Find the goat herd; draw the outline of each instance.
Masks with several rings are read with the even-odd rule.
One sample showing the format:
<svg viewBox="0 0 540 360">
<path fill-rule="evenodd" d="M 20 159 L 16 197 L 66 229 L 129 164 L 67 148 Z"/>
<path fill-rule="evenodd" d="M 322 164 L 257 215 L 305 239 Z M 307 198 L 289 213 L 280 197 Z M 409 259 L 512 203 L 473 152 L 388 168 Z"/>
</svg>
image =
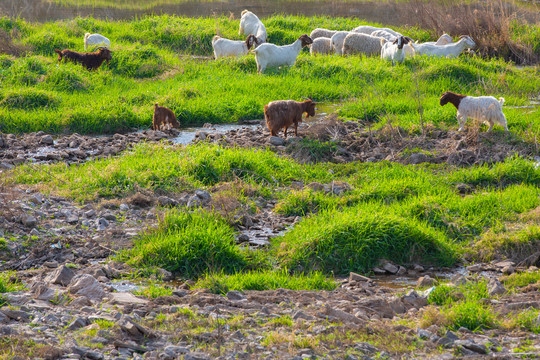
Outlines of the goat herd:
<svg viewBox="0 0 540 360">
<path fill-rule="evenodd" d="M 362 54 L 368 56 L 377 55 L 394 63 L 400 63 L 407 57 L 422 55 L 445 57 L 457 57 L 466 49 L 473 49 L 477 44 L 467 35 L 461 36 L 460 41 L 454 42 L 451 36 L 444 34 L 435 42 L 418 43 L 390 28 L 381 28 L 365 25 L 360 26 L 350 31 L 336 31 L 318 28 L 312 31 L 310 36 L 303 34 L 291 45 L 278 46 L 267 42 L 267 34 L 265 26 L 255 14 L 245 9 L 241 14 L 239 34 L 248 35 L 245 41 L 229 40 L 216 35 L 212 40 L 215 59 L 230 56 L 245 56 L 249 51 L 254 52 L 258 73 L 262 73 L 269 67 L 292 66 L 303 47 L 310 46 L 311 55 L 335 53 L 339 55 Z M 502 111 L 503 98 L 496 99 L 492 96 L 473 97 L 447 91 L 440 98 L 440 106 L 452 103 L 457 109 L 457 116 L 460 131 L 468 118 L 476 119 L 489 125 L 488 133 L 496 123 L 508 131 L 506 119 Z M 301 122 L 303 113 L 307 116 L 315 116 L 315 102 L 310 99 L 300 102 L 289 100 L 274 101 L 264 106 L 264 113 L 267 126 L 273 137 L 283 128 L 285 138 L 288 128 L 293 125 L 297 136 L 297 125 Z M 99 46 L 96 52 L 80 53 L 69 50 L 55 50 L 60 60 L 65 59 L 80 63 L 89 70 L 96 70 L 105 61 L 109 62 L 112 58 L 109 39 L 99 34 L 86 33 L 84 39 L 85 49 L 90 46 Z M 155 103 L 152 129 L 157 130 L 180 126 L 173 112 Z"/>
</svg>

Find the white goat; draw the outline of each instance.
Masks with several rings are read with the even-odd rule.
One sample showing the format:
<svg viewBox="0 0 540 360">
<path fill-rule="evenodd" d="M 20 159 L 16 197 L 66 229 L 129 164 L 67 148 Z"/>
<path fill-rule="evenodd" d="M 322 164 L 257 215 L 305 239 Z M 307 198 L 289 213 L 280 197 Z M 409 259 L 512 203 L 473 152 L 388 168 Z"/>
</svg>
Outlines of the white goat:
<svg viewBox="0 0 540 360">
<path fill-rule="evenodd" d="M 267 41 L 267 33 L 264 25 L 255 14 L 248 10 L 244 10 L 241 14 L 239 29 L 239 35 L 255 35 L 261 44 Z"/>
<path fill-rule="evenodd" d="M 459 125 L 459 131 L 462 131 L 468 117 L 473 118 L 488 124 L 489 126 L 487 132 L 490 132 L 495 124 L 502 126 L 508 132 L 507 121 L 502 111 L 502 106 L 505 100 L 502 97 L 497 100 L 494 96 L 483 96 L 477 97 L 462 95 L 447 91 L 440 97 L 440 105 L 443 106 L 451 102 L 457 109 L 457 117 Z"/>
<path fill-rule="evenodd" d="M 303 47 L 313 43 L 313 41 L 305 34 L 297 39 L 293 44 L 282 46 L 278 46 L 273 44 L 267 43 L 262 44 L 252 51 L 255 53 L 255 58 L 257 65 L 257 71 L 260 73 L 264 72 L 267 67 L 290 66 L 294 65 L 296 59 Z"/>
<path fill-rule="evenodd" d="M 409 37 L 400 36 L 393 42 L 383 42 L 384 40 L 380 40 L 382 45 L 381 52 L 381 59 L 391 60 L 394 64 L 403 62 L 406 56 L 406 51 L 405 53 L 404 45 L 408 44 L 411 40 Z"/>
<path fill-rule="evenodd" d="M 310 33 L 309 37 L 313 40 L 314 40 L 321 37 L 331 38 L 334 34 L 338 32 L 339 31 L 325 29 L 323 28 L 316 28 Z"/>
<path fill-rule="evenodd" d="M 367 25 L 363 25 L 357 27 L 352 30 L 352 32 L 361 33 L 368 35 L 371 35 L 374 31 L 378 31 L 380 30 L 385 31 L 396 37 L 396 38 L 403 35 L 402 34 L 392 29 L 388 28 L 381 28 Z"/>
<path fill-rule="evenodd" d="M 216 59 L 229 56 L 237 57 L 241 56 L 246 55 L 251 48 L 257 44 L 257 38 L 253 35 L 249 35 L 245 41 L 239 41 L 226 39 L 219 36 L 215 36 L 212 40 L 212 45 L 214 53 Z"/>
<path fill-rule="evenodd" d="M 386 39 L 388 41 L 392 42 L 396 40 L 397 38 L 397 37 L 390 33 L 384 30 L 378 30 L 374 31 L 369 35 L 379 37 Z"/>
<path fill-rule="evenodd" d="M 102 35 L 96 33 L 94 34 L 86 33 L 84 37 L 84 48 L 86 51 L 87 47 L 96 46 L 102 46 L 108 48 L 110 48 L 111 45 L 110 40 Z"/>
<path fill-rule="evenodd" d="M 343 55 L 348 54 L 357 54 L 361 53 L 367 55 L 365 56 L 370 56 L 375 54 L 379 55 L 381 52 L 382 44 L 387 43 L 386 39 L 381 38 L 361 33 L 357 33 L 351 32 L 345 38 L 343 44 Z"/>
<path fill-rule="evenodd" d="M 337 55 L 342 55 L 343 53 L 343 44 L 345 37 L 350 33 L 347 31 L 339 31 L 331 37 L 331 45 Z"/>
<path fill-rule="evenodd" d="M 331 54 L 333 49 L 332 50 L 331 39 L 327 37 L 319 37 L 315 39 L 313 39 L 313 43 L 310 46 L 310 53 L 311 55 L 320 54 L 326 55 L 327 54 Z"/>
<path fill-rule="evenodd" d="M 466 35 L 461 37 L 461 38 L 458 42 L 445 45 L 437 45 L 424 43 L 420 44 L 411 43 L 411 45 L 414 49 L 417 55 L 426 55 L 440 57 L 449 57 L 451 58 L 459 56 L 466 48 L 474 48 L 476 45 L 473 39 Z"/>
</svg>

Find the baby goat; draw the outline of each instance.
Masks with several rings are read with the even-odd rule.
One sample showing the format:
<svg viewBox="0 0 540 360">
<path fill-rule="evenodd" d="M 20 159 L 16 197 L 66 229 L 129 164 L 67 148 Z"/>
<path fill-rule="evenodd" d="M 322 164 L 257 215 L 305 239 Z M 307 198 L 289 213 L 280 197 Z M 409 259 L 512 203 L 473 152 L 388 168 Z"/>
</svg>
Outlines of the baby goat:
<svg viewBox="0 0 540 360">
<path fill-rule="evenodd" d="M 215 36 L 212 40 L 212 46 L 214 50 L 214 55 L 216 59 L 228 56 L 233 56 L 235 57 L 247 55 L 248 51 L 253 47 L 255 47 L 258 45 L 258 41 L 255 35 L 249 35 L 245 41 L 239 41 L 226 39 L 219 36 Z"/>
<path fill-rule="evenodd" d="M 405 58 L 406 54 L 404 46 L 411 42 L 411 38 L 401 36 L 391 43 L 392 42 L 384 42 L 384 38 L 380 40 L 382 45 L 381 54 L 381 59 L 391 60 L 394 64 L 403 62 Z"/>
<path fill-rule="evenodd" d="M 86 53 L 80 53 L 66 49 L 61 51 L 57 49 L 53 50 L 58 54 L 58 61 L 60 62 L 62 59 L 69 60 L 80 63 L 84 66 L 89 70 L 93 70 L 99 68 L 105 60 L 109 65 L 109 62 L 112 58 L 112 53 L 109 49 L 101 47 L 96 52 Z"/>
<path fill-rule="evenodd" d="M 451 102 L 457 109 L 457 117 L 459 125 L 459 131 L 462 131 L 468 117 L 481 121 L 490 125 L 487 132 L 490 132 L 495 124 L 502 126 L 508 132 L 507 121 L 502 111 L 502 106 L 505 100 L 501 97 L 498 101 L 494 96 L 484 96 L 476 97 L 457 94 L 447 90 L 440 98 L 440 105 L 443 106 Z"/>
<path fill-rule="evenodd" d="M 162 127 L 166 129 L 175 128 L 179 128 L 180 124 L 177 120 L 175 114 L 169 109 L 165 107 L 159 106 L 156 102 L 154 109 L 152 130 L 156 131 L 162 129 Z"/>
<path fill-rule="evenodd" d="M 276 136 L 281 129 L 284 128 L 284 137 L 287 138 L 287 129 L 292 125 L 294 125 L 295 132 L 295 136 L 297 136 L 297 126 L 302 120 L 302 114 L 306 112 L 306 119 L 310 116 L 315 116 L 315 102 L 309 99 L 308 100 L 301 102 L 290 100 L 280 100 L 271 102 L 264 107 L 264 113 L 267 126 L 270 131 L 272 136 Z"/>
</svg>

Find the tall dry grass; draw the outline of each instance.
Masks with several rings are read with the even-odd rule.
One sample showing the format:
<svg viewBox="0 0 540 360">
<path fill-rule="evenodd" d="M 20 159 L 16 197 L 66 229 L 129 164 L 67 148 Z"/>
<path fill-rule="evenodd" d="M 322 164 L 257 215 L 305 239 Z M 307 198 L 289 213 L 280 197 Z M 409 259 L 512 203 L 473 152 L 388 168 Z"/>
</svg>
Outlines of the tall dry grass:
<svg viewBox="0 0 540 360">
<path fill-rule="evenodd" d="M 483 57 L 501 57 L 519 64 L 532 64 L 540 62 L 540 56 L 534 52 L 531 44 L 522 43 L 512 38 L 512 23 L 516 21 L 530 23 L 540 21 L 540 15 L 528 12 L 503 0 L 488 0 L 484 2 L 477 2 L 457 4 L 453 1 L 443 2 L 427 2 L 420 0 L 414 0 L 406 5 L 415 16 L 417 25 L 431 32 L 436 37 L 446 32 L 454 37 L 462 35 L 468 35 L 472 37 L 477 45 L 475 53 Z"/>
</svg>

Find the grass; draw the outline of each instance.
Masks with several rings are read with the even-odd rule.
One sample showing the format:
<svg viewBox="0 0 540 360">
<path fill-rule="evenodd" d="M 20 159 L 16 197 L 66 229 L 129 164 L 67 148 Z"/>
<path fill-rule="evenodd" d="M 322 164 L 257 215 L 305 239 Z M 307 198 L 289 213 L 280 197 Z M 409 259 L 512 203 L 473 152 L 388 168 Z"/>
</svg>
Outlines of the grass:
<svg viewBox="0 0 540 360">
<path fill-rule="evenodd" d="M 150 127 L 154 102 L 172 108 L 182 125 L 232 122 L 263 117 L 263 106 L 270 101 L 282 98 L 299 99 L 303 96 L 310 96 L 318 102 L 343 102 L 339 117 L 375 124 L 375 129 L 386 116 L 396 116 L 403 127 L 418 131 L 421 110 L 424 123 L 443 127 L 456 126 L 455 108 L 438 106 L 438 98 L 443 91 L 450 90 L 476 95 L 487 94 L 506 97 L 505 111 L 512 132 L 529 133 L 532 138 L 539 130 L 534 119 L 538 119 L 538 109 L 530 113 L 507 106 L 527 105 L 530 98 L 537 96 L 540 83 L 537 68 L 518 69 L 500 60 L 483 60 L 479 58 L 441 59 L 415 58 L 399 66 L 392 66 L 376 58 L 327 56 L 310 58 L 305 49 L 292 69 L 272 70 L 262 76 L 256 75 L 254 56 L 216 61 L 191 56 L 211 56 L 210 42 L 216 31 L 227 38 L 237 38 L 238 21 L 225 18 L 184 18 L 164 15 L 143 18 L 127 22 L 112 22 L 86 18 L 80 18 L 36 25 L 17 19 L 1 18 L 0 28 L 12 37 L 15 45 L 31 49 L 22 57 L 0 55 L 0 131 L 17 133 L 42 130 L 47 132 L 110 133 Z M 114 53 L 110 66 L 91 73 L 76 64 L 57 64 L 54 48 L 69 48 L 82 51 L 82 38 L 87 31 L 103 33 L 112 40 Z M 355 19 L 342 18 L 275 16 L 266 20 L 270 41 L 279 44 L 290 44 L 302 33 L 308 33 L 315 27 L 349 29 L 359 24 Z M 330 146 L 301 142 L 300 150 L 315 158 L 323 158 L 334 149 Z M 427 31 L 412 29 L 399 29 L 420 40 L 431 39 Z"/>
<path fill-rule="evenodd" d="M 266 271 L 262 270 L 239 273 L 229 275 L 212 273 L 206 274 L 195 284 L 195 287 L 206 288 L 215 293 L 225 294 L 229 291 L 234 290 L 274 290 L 280 288 L 284 288 L 294 290 L 334 290 L 337 286 L 336 282 L 332 279 L 325 276 L 319 272 L 314 272 L 305 274 L 293 275 L 289 274 L 286 269 L 274 271 Z"/>
<path fill-rule="evenodd" d="M 507 276 L 502 279 L 503 284 L 506 286 L 513 289 L 526 286 L 530 284 L 534 284 L 540 282 L 540 271 L 536 270 L 538 271 L 527 272 L 515 273 Z"/>
<path fill-rule="evenodd" d="M 171 296 L 173 291 L 174 290 L 170 288 L 161 284 L 150 284 L 148 285 L 143 287 L 139 290 L 132 292 L 136 295 L 139 295 L 144 296 L 150 299 L 153 299 L 162 296 Z"/>
<path fill-rule="evenodd" d="M 19 291 L 23 290 L 26 288 L 15 276 L 15 271 L 5 271 L 0 273 L 0 294 L 5 293 Z M 6 303 L 0 296 L 0 306 Z"/>
</svg>

